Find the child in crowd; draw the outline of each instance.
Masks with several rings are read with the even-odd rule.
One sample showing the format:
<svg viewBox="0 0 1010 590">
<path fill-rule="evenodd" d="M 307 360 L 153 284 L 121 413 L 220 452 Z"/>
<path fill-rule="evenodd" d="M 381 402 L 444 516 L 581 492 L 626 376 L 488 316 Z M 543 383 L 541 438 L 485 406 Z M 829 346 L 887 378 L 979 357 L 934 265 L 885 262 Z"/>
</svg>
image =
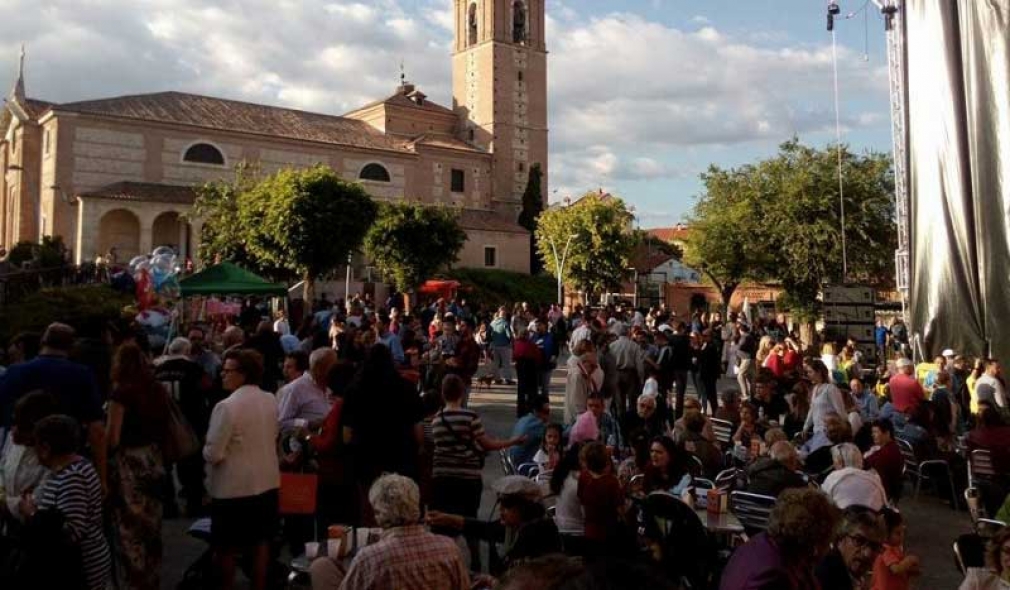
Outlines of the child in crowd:
<svg viewBox="0 0 1010 590">
<path fill-rule="evenodd" d="M 604 556 L 618 548 L 614 545 L 620 538 L 619 531 L 624 504 L 622 487 L 613 472 L 610 456 L 605 446 L 598 442 L 591 442 L 582 448 L 580 455 L 582 470 L 579 478 L 577 495 L 582 504 L 585 518 L 584 527 L 584 536 L 587 543 L 587 551 L 592 556 Z"/>
<path fill-rule="evenodd" d="M 910 588 L 910 581 L 912 577 L 920 573 L 920 562 L 918 557 L 913 555 L 906 555 L 904 551 L 904 539 L 906 526 L 900 513 L 893 510 L 885 509 L 883 515 L 888 533 L 883 552 L 878 556 L 874 565 L 872 580 L 872 590 L 906 590 Z"/>
<path fill-rule="evenodd" d="M 539 464 L 541 472 L 552 471 L 556 468 L 561 458 L 562 446 L 561 448 L 563 430 L 560 424 L 553 423 L 546 426 L 541 447 L 533 457 L 533 462 Z"/>
</svg>

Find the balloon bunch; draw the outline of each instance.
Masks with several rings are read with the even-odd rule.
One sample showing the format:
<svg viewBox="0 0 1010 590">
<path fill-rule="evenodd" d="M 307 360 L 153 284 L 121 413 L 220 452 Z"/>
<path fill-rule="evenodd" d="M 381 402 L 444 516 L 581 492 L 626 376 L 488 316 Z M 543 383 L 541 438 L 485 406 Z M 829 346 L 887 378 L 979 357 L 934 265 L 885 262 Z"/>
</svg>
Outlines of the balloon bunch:
<svg viewBox="0 0 1010 590">
<path fill-rule="evenodd" d="M 176 253 L 172 248 L 165 246 L 157 247 L 150 255 L 139 255 L 130 260 L 128 267 L 128 273 L 134 280 L 136 284 L 136 294 L 140 309 L 146 309 L 152 306 L 156 294 L 164 298 L 172 299 L 180 297 L 180 289 L 178 279 L 178 274 L 180 270 Z"/>
</svg>

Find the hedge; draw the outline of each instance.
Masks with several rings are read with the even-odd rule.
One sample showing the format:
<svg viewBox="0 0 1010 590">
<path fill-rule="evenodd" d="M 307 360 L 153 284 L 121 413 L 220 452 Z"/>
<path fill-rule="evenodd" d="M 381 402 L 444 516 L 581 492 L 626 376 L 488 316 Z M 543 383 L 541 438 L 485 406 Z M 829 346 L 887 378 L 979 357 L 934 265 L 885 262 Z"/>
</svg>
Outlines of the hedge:
<svg viewBox="0 0 1010 590">
<path fill-rule="evenodd" d="M 94 332 L 100 329 L 106 322 L 120 318 L 124 306 L 134 303 L 133 297 L 113 290 L 108 285 L 78 285 L 74 286 L 42 289 L 18 302 L 4 307 L 0 312 L 0 342 L 6 342 L 13 336 L 21 332 L 31 331 L 41 333 L 51 322 L 62 322 L 72 326 L 82 335 L 98 336 Z"/>
<path fill-rule="evenodd" d="M 552 277 L 541 275 L 536 276 L 520 273 L 498 270 L 472 269 L 457 269 L 447 273 L 447 278 L 457 280 L 462 284 L 461 295 L 471 304 L 493 307 L 504 304 L 511 304 L 524 301 L 534 305 L 556 302 L 557 293 L 556 280 Z"/>
</svg>

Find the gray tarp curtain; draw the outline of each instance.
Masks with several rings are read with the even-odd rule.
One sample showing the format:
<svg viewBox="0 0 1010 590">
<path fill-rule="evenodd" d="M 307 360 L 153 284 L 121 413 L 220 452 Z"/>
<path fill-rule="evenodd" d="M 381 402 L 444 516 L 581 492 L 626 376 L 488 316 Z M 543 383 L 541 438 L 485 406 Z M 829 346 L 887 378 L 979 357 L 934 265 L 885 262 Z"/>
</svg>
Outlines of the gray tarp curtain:
<svg viewBox="0 0 1010 590">
<path fill-rule="evenodd" d="M 906 64 L 911 240 L 910 324 L 929 358 L 946 348 L 974 355 L 991 354 L 1010 360 L 1010 217 L 1010 54 L 1008 22 L 1010 0 L 905 0 Z"/>
</svg>

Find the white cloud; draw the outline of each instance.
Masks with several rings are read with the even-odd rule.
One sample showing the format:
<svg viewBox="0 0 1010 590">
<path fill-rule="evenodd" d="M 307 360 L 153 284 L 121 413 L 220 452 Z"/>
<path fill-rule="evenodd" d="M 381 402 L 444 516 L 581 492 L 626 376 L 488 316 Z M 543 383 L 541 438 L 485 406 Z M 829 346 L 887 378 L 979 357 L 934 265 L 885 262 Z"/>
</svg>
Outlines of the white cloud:
<svg viewBox="0 0 1010 590">
<path fill-rule="evenodd" d="M 0 74 L 14 71 L 18 43 L 29 42 L 29 93 L 39 98 L 66 101 L 172 89 L 340 114 L 393 92 L 403 60 L 408 77 L 439 103 L 450 104 L 453 4 L 448 0 L 181 0 L 53 2 L 39 10 L 38 0 L 4 0 L 4 18 L 0 20 Z M 696 174 L 697 163 L 685 163 L 681 154 L 694 150 L 782 140 L 796 134 L 834 132 L 830 46 L 799 44 L 779 30 L 729 32 L 708 16 L 695 14 L 681 29 L 626 12 L 589 16 L 577 0 L 548 0 L 549 93 L 551 140 L 551 186 L 572 195 L 603 184 L 642 180 L 657 183 Z M 886 71 L 879 61 L 867 66 L 857 52 L 841 46 L 839 54 L 843 96 L 876 99 L 885 108 L 878 112 L 864 105 L 843 114 L 846 131 L 886 124 Z"/>
<path fill-rule="evenodd" d="M 647 21 L 636 15 L 615 14 L 559 31 L 552 43 L 551 79 L 552 129 L 566 130 L 553 140 L 565 144 L 620 144 L 684 145 L 731 144 L 821 129 L 819 117 L 804 116 L 812 105 L 831 105 L 831 53 L 829 47 L 790 46 L 773 49 L 756 47 L 735 39 L 710 26 L 691 33 Z M 841 75 L 847 92 L 886 94 L 886 70 L 882 67 L 871 68 L 852 58 L 854 52 L 840 48 Z M 856 126 L 861 122 L 853 119 L 848 122 Z"/>
</svg>

